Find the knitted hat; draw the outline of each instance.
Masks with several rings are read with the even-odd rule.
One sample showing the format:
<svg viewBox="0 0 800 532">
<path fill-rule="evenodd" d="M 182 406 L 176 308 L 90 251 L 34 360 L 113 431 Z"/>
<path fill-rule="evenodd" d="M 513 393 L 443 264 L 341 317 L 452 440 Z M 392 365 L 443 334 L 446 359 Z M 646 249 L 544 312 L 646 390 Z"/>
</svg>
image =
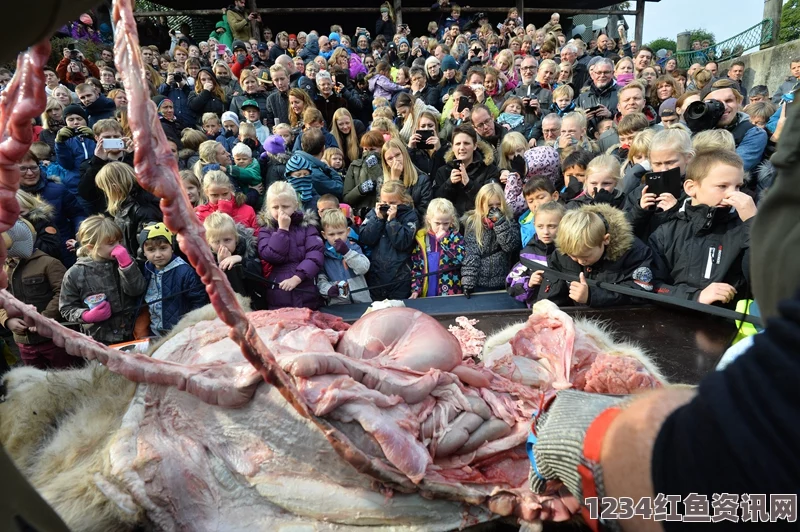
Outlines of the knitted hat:
<svg viewBox="0 0 800 532">
<path fill-rule="evenodd" d="M 410 46 L 408 41 L 407 38 L 403 37 L 401 37 L 398 42 L 398 46 L 401 44 L 405 43 L 408 46 Z"/>
<path fill-rule="evenodd" d="M 286 151 L 284 138 L 279 135 L 270 135 L 265 141 L 263 146 L 265 151 L 273 155 L 277 155 Z"/>
<path fill-rule="evenodd" d="M 80 14 L 79 21 L 88 26 L 94 25 L 93 24 L 93 20 L 92 18 L 89 14 L 85 13 L 81 15 Z"/>
<path fill-rule="evenodd" d="M 329 41 L 334 41 L 334 40 L 340 43 L 341 43 L 341 39 L 339 34 L 336 32 L 331 32 L 328 38 L 329 38 Z"/>
<path fill-rule="evenodd" d="M 71 115 L 80 115 L 83 119 L 88 121 L 88 117 L 86 112 L 80 105 L 76 104 L 70 104 L 64 108 L 63 114 L 63 118 L 66 120 L 67 117 Z"/>
<path fill-rule="evenodd" d="M 254 107 L 257 109 L 261 109 L 256 101 L 251 99 L 247 99 L 241 104 L 240 108 L 243 110 L 248 107 Z"/>
<path fill-rule="evenodd" d="M 234 40 L 232 44 L 232 49 L 234 52 L 238 49 L 241 49 L 246 51 L 246 47 L 243 41 L 239 40 Z"/>
<path fill-rule="evenodd" d="M 8 252 L 8 257 L 22 258 L 26 259 L 30 257 L 34 250 L 34 245 L 36 232 L 32 225 L 26 220 L 20 217 L 8 231 L 2 234 L 2 237 L 5 242 Z"/>
<path fill-rule="evenodd" d="M 445 55 L 442 60 L 441 67 L 442 71 L 453 69 L 458 69 L 458 65 L 455 59 L 450 55 Z"/>
<path fill-rule="evenodd" d="M 296 171 L 305 169 L 310 171 L 312 167 L 309 161 L 304 157 L 298 154 L 293 154 L 289 160 L 286 164 L 285 170 L 285 174 L 288 178 L 291 173 Z"/>
<path fill-rule="evenodd" d="M 239 122 L 239 121 L 238 117 L 235 112 L 227 111 L 222 114 L 221 124 L 222 122 L 223 126 L 225 122 L 230 121 L 235 122 L 238 126 Z"/>
<path fill-rule="evenodd" d="M 677 98 L 669 98 L 660 104 L 658 112 L 660 117 L 671 116 L 676 116 L 677 114 L 676 110 Z"/>
</svg>

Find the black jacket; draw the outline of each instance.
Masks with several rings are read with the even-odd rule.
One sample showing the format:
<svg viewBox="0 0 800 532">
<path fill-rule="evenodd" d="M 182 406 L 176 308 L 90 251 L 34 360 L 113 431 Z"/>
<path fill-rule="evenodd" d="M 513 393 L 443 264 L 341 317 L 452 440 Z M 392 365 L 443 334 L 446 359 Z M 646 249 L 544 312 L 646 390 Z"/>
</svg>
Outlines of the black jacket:
<svg viewBox="0 0 800 532">
<path fill-rule="evenodd" d="M 467 168 L 467 173 L 469 177 L 469 181 L 465 187 L 462 183 L 454 184 L 450 181 L 450 176 L 453 169 L 449 164 L 442 165 L 437 171 L 435 182 L 436 189 L 435 196 L 446 198 L 453 203 L 459 216 L 463 215 L 467 211 L 474 209 L 475 205 L 475 198 L 478 192 L 483 185 L 493 182 L 499 183 L 500 171 L 496 165 L 492 148 L 484 142 L 479 141 L 472 162 Z M 450 163 L 455 159 L 451 148 L 445 156 L 445 162 Z"/>
<path fill-rule="evenodd" d="M 192 92 L 189 95 L 189 100 L 188 104 L 190 109 L 197 117 L 197 121 L 196 125 L 202 129 L 202 115 L 208 112 L 212 112 L 216 114 L 221 118 L 222 113 L 227 110 L 227 102 L 219 99 L 216 95 L 211 92 L 204 89 L 200 93 Z"/>
<path fill-rule="evenodd" d="M 332 129 L 333 116 L 336 110 L 343 107 L 347 107 L 347 102 L 343 97 L 333 93 L 330 97 L 326 98 L 320 93 L 314 99 L 314 103 L 316 107 L 322 114 L 328 129 Z"/>
<path fill-rule="evenodd" d="M 411 293 L 411 265 L 410 258 L 415 246 L 415 237 L 418 225 L 418 219 L 415 209 L 405 205 L 399 205 L 396 219 L 389 221 L 377 217 L 374 208 L 368 213 L 359 230 L 359 242 L 371 248 L 370 268 L 366 276 L 373 302 L 385 299 L 407 299 Z M 389 286 L 378 286 L 391 283 Z"/>
<path fill-rule="evenodd" d="M 274 125 L 276 125 L 275 119 L 277 118 L 279 122 L 277 123 L 289 123 L 289 103 L 288 92 L 282 93 L 276 90 L 269 95 L 266 100 L 266 111 L 262 114 L 262 118 L 266 119 L 266 125 L 271 130 Z"/>
<path fill-rule="evenodd" d="M 566 206 L 568 210 L 578 209 L 584 205 L 591 205 L 608 204 L 620 210 L 624 208 L 626 200 L 626 195 L 621 191 L 616 188 L 614 192 L 610 197 L 601 191 L 598 194 L 599 197 L 593 197 L 588 194 L 581 195 L 569 201 Z M 599 195 L 603 193 L 603 197 Z"/>
<path fill-rule="evenodd" d="M 88 215 L 105 213 L 107 208 L 107 203 L 105 195 L 96 185 L 95 179 L 100 170 L 111 161 L 92 156 L 92 158 L 83 162 L 80 169 L 81 173 L 81 177 L 78 186 L 78 194 L 88 205 L 89 210 Z M 126 153 L 121 161 L 133 167 L 133 154 Z"/>
<path fill-rule="evenodd" d="M 412 94 L 418 98 L 423 100 L 425 104 L 435 108 L 441 111 L 443 106 L 439 89 L 437 86 L 426 84 L 425 88 L 421 91 Z"/>
<path fill-rule="evenodd" d="M 248 100 L 253 100 L 258 104 L 261 118 L 265 118 L 268 109 L 267 104 L 270 93 L 260 91 L 253 93 L 246 93 L 234 96 L 232 98 L 230 102 L 229 110 L 237 115 L 241 121 L 245 121 L 241 107 L 244 102 Z M 274 124 L 270 121 L 267 128 L 271 128 Z M 288 110 L 287 112 L 287 124 L 288 122 Z"/>
<path fill-rule="evenodd" d="M 134 184 L 134 188 L 113 217 L 122 230 L 123 238 L 123 244 L 133 257 L 137 257 L 139 249 L 138 234 L 147 223 L 163 221 L 163 214 L 157 197 L 141 188 L 138 184 Z"/>
<path fill-rule="evenodd" d="M 659 293 L 696 301 L 701 291 L 710 284 L 716 282 L 727 283 L 737 290 L 737 299 L 746 299 L 749 282 L 746 270 L 749 263 L 750 232 L 751 220 L 743 223 L 737 214 L 726 207 L 717 208 L 704 205 L 692 206 L 688 201 L 674 218 L 658 227 L 648 241 L 653 251 L 655 267 L 654 271 Z"/>
<path fill-rule="evenodd" d="M 655 208 L 646 210 L 641 208 L 640 203 L 644 186 L 640 185 L 630 193 L 626 195 L 626 203 L 625 207 L 626 215 L 632 226 L 636 236 L 642 240 L 647 241 L 652 233 L 661 225 L 674 218 L 688 197 L 684 194 L 677 198 L 678 202 L 673 208 L 667 211 L 657 211 Z"/>
<path fill-rule="evenodd" d="M 583 267 L 565 254 L 558 250 L 548 257 L 548 266 L 554 270 L 573 274 L 577 277 L 582 271 L 587 279 L 622 285 L 631 288 L 639 288 L 649 291 L 653 289 L 652 281 L 653 275 L 652 271 L 653 253 L 645 244 L 634 236 L 630 226 L 622 212 L 606 204 L 586 205 L 582 209 L 599 214 L 607 221 L 610 242 L 600 260 L 591 266 Z M 569 297 L 569 282 L 555 279 L 546 272 L 539 293 L 539 299 L 548 299 L 560 305 L 576 305 Z M 595 287 L 590 287 L 587 305 L 591 307 L 605 307 L 635 303 L 635 298 Z"/>
</svg>

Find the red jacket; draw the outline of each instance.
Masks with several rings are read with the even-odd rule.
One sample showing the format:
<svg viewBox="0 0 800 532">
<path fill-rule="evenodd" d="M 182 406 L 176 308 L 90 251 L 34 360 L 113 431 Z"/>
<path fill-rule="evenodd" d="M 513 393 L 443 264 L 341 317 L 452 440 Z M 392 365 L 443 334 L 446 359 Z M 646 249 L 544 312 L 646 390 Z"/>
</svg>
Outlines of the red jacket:
<svg viewBox="0 0 800 532">
<path fill-rule="evenodd" d="M 234 58 L 230 65 L 231 70 L 234 76 L 234 79 L 238 80 L 241 74 L 242 70 L 250 67 L 252 63 L 252 58 L 250 55 L 246 55 L 244 63 L 240 63 Z"/>
<path fill-rule="evenodd" d="M 70 62 L 70 58 L 63 58 L 58 64 L 56 68 L 56 72 L 62 83 L 71 83 L 75 85 L 85 82 L 86 78 L 80 74 L 67 72 L 67 66 Z M 91 77 L 100 78 L 99 68 L 92 62 L 87 59 L 84 59 L 83 63 L 87 68 Z"/>
<path fill-rule="evenodd" d="M 201 223 L 211 214 L 215 212 L 221 212 L 229 215 L 233 218 L 235 222 L 240 223 L 244 226 L 251 228 L 258 234 L 259 227 L 254 209 L 250 206 L 246 204 L 237 207 L 235 198 L 230 200 L 221 200 L 214 204 L 209 203 L 197 206 L 195 210 Z"/>
</svg>

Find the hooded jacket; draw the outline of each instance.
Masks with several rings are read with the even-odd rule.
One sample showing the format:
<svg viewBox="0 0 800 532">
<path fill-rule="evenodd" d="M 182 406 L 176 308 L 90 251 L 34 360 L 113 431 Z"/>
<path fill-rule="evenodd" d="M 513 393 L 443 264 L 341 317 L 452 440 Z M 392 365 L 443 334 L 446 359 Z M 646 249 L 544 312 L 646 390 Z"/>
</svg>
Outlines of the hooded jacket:
<svg viewBox="0 0 800 532">
<path fill-rule="evenodd" d="M 405 88 L 391 81 L 389 78 L 382 74 L 377 74 L 368 80 L 368 85 L 373 94 L 373 98 L 383 97 L 389 100 L 397 93 L 405 90 Z"/>
<path fill-rule="evenodd" d="M 317 35 L 312 33 L 307 36 L 306 43 L 303 48 L 303 49 L 299 51 L 298 55 L 307 63 L 313 60 L 320 52 Z"/>
<path fill-rule="evenodd" d="M 66 252 L 65 243 L 56 227 L 53 211 L 50 205 L 42 204 L 31 209 L 24 215 L 20 215 L 31 224 L 36 232 L 35 244 L 35 248 L 60 261 L 64 262 L 64 256 Z M 71 261 L 70 259 L 68 266 L 74 263 L 74 256 Z"/>
<path fill-rule="evenodd" d="M 462 285 L 465 290 L 486 289 L 504 289 L 506 277 L 521 247 L 521 238 L 519 226 L 515 220 L 503 216 L 490 229 L 484 226 L 480 246 L 475 231 L 468 227 L 465 232 L 465 257 L 462 268 Z"/>
<path fill-rule="evenodd" d="M 138 240 L 139 231 L 149 222 L 163 222 L 163 214 L 161 210 L 159 198 L 141 188 L 138 184 L 134 184 L 134 188 L 120 206 L 118 211 L 113 217 L 122 230 L 123 236 L 123 244 L 131 253 L 132 257 L 137 257 L 140 246 Z"/>
<path fill-rule="evenodd" d="M 447 164 L 441 166 L 437 171 L 435 182 L 436 189 L 434 197 L 442 197 L 451 201 L 454 205 L 459 216 L 474 208 L 475 197 L 482 186 L 488 183 L 494 182 L 499 183 L 500 171 L 496 165 L 493 151 L 491 147 L 483 141 L 479 141 L 473 157 L 473 162 L 466 168 L 469 180 L 466 186 L 461 183 L 454 184 L 449 180 L 453 168 L 449 165 L 455 158 L 452 148 L 446 153 L 444 159 Z"/>
<path fill-rule="evenodd" d="M 649 244 L 653 251 L 658 292 L 672 296 L 696 301 L 701 291 L 710 284 L 717 282 L 726 283 L 736 288 L 739 298 L 746 298 L 749 282 L 746 270 L 749 264 L 751 219 L 743 223 L 737 213 L 726 207 L 717 208 L 704 205 L 692 206 L 688 200 L 672 219 L 658 227 L 650 237 Z"/>
<path fill-rule="evenodd" d="M 302 307 L 314 310 L 320 307 L 321 302 L 315 282 L 324 265 L 324 244 L 317 228 L 311 223 L 312 219 L 301 212 L 297 211 L 291 215 L 292 221 L 288 230 L 279 229 L 276 221 L 265 219 L 266 225 L 260 228 L 258 242 L 259 257 L 272 265 L 272 271 L 267 279 L 276 284 L 266 289 L 266 297 L 269 310 L 290 307 Z M 283 291 L 276 285 L 296 275 L 301 279 L 301 283 L 291 292 Z"/>
<path fill-rule="evenodd" d="M 112 344 L 130 340 L 135 318 L 133 310 L 146 288 L 147 284 L 137 264 L 132 264 L 125 269 L 119 268 L 116 261 L 95 261 L 88 257 L 81 257 L 66 273 L 63 279 L 59 301 L 59 310 L 65 321 L 81 323 L 82 332 L 97 341 L 107 344 Z M 111 306 L 112 315 L 108 320 L 97 323 L 83 323 L 81 317 L 84 311 L 88 310 L 88 306 L 84 301 L 87 296 L 103 293 Z"/>
<path fill-rule="evenodd" d="M 224 44 L 230 48 L 232 46 L 233 38 L 230 27 L 227 20 L 226 15 L 221 20 L 216 23 L 215 27 L 215 31 L 209 35 L 209 39 L 216 39 L 220 44 Z M 223 29 L 223 32 L 217 32 L 216 29 Z"/>
<path fill-rule="evenodd" d="M 189 128 L 196 123 L 197 118 L 189 106 L 189 100 L 192 89 L 187 82 L 184 86 L 170 85 L 163 83 L 158 89 L 159 94 L 164 96 L 173 102 L 175 115 L 179 123 Z M 180 130 L 176 139 L 180 140 Z"/>
<path fill-rule="evenodd" d="M 371 249 L 371 267 L 366 276 L 372 299 L 377 302 L 386 299 L 407 299 L 411 292 L 411 269 L 410 258 L 413 250 L 418 224 L 418 217 L 416 211 L 408 205 L 399 205 L 395 219 L 389 221 L 385 218 L 378 218 L 374 208 L 369 211 L 359 230 L 359 242 Z"/>
<path fill-rule="evenodd" d="M 193 268 L 180 257 L 175 254 L 170 263 L 159 271 L 149 261 L 145 263 L 144 276 L 147 286 L 142 303 L 148 306 L 151 323 L 150 327 L 153 334 L 160 336 L 174 327 L 186 313 L 201 307 L 208 303 L 208 296 L 203 283 Z M 187 291 L 187 293 L 175 295 Z"/>
<path fill-rule="evenodd" d="M 40 168 L 40 178 L 37 184 L 31 187 L 21 187 L 24 191 L 39 196 L 54 208 L 54 222 L 63 242 L 69 239 L 73 239 L 80 225 L 88 215 L 78 202 L 76 197 L 68 191 L 66 187 L 55 178 L 51 177 L 44 177 L 45 173 L 44 169 Z"/>
<path fill-rule="evenodd" d="M 202 131 L 202 115 L 208 112 L 212 112 L 216 114 L 221 118 L 222 114 L 227 108 L 227 101 L 219 99 L 217 95 L 207 90 L 203 89 L 199 93 L 194 90 L 189 93 L 188 107 L 194 113 L 197 118 L 196 124 Z M 213 81 L 217 84 L 219 83 L 211 68 L 203 67 L 199 72 L 204 72 L 212 77 Z"/>
<path fill-rule="evenodd" d="M 358 244 L 348 241 L 347 244 L 350 249 L 343 257 L 329 244 L 325 242 L 324 261 L 324 266 L 317 278 L 318 289 L 323 298 L 328 298 L 328 305 L 355 303 L 371 303 L 372 301 L 368 290 L 361 291 L 354 294 L 350 294 L 346 297 L 337 296 L 329 299 L 328 290 L 336 283 L 340 281 L 347 281 L 350 292 L 367 288 L 365 274 L 369 271 L 370 263 Z"/>
<path fill-rule="evenodd" d="M 608 225 L 609 243 L 600 259 L 594 264 L 583 267 L 558 249 L 548 257 L 548 264 L 551 269 L 561 272 L 571 273 L 577 277 L 581 272 L 589 279 L 652 291 L 653 267 L 653 254 L 647 246 L 633 235 L 632 228 L 621 211 L 607 204 L 584 205 L 582 209 L 602 216 Z M 539 291 L 539 299 L 548 299 L 559 305 L 576 305 L 569 297 L 569 283 L 554 278 L 546 273 Z M 590 287 L 587 305 L 594 308 L 629 304 L 636 302 L 635 298 L 595 287 Z"/>
<path fill-rule="evenodd" d="M 411 292 L 421 297 L 427 297 L 432 283 L 436 283 L 435 296 L 443 296 L 459 294 L 463 292 L 461 284 L 461 274 L 460 269 L 465 257 L 465 251 L 464 240 L 460 233 L 451 230 L 449 234 L 439 240 L 424 227 L 415 234 L 416 245 L 412 254 L 412 271 Z M 438 253 L 438 261 L 435 270 L 431 270 L 430 258 Z M 448 272 L 429 275 L 432 271 L 442 272 L 446 270 L 453 270 Z"/>
<path fill-rule="evenodd" d="M 555 250 L 555 243 L 547 244 L 542 242 L 534 235 L 520 253 L 520 260 L 511 270 L 506 279 L 507 293 L 516 300 L 525 304 L 530 308 L 538 298 L 539 286 L 529 286 L 531 275 L 538 270 L 538 266 L 548 266 L 548 258 Z"/>
</svg>

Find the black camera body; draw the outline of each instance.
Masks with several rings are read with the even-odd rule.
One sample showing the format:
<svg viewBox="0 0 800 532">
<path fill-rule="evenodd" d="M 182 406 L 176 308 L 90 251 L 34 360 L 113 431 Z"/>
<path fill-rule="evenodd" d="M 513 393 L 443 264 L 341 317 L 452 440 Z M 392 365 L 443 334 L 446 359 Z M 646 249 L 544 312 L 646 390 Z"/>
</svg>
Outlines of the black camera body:
<svg viewBox="0 0 800 532">
<path fill-rule="evenodd" d="M 179 72 L 175 72 L 173 75 L 173 79 L 175 83 L 180 84 L 183 80 L 183 75 Z"/>
<path fill-rule="evenodd" d="M 711 129 L 717 126 L 725 111 L 725 107 L 723 103 L 717 100 L 700 101 L 691 103 L 684 113 L 683 117 L 686 124 L 693 133 Z"/>
<path fill-rule="evenodd" d="M 70 51 L 70 60 L 73 61 L 78 61 L 79 59 L 79 53 L 77 49 L 76 51 L 75 44 L 73 43 L 67 45 L 67 47 Z"/>
</svg>

